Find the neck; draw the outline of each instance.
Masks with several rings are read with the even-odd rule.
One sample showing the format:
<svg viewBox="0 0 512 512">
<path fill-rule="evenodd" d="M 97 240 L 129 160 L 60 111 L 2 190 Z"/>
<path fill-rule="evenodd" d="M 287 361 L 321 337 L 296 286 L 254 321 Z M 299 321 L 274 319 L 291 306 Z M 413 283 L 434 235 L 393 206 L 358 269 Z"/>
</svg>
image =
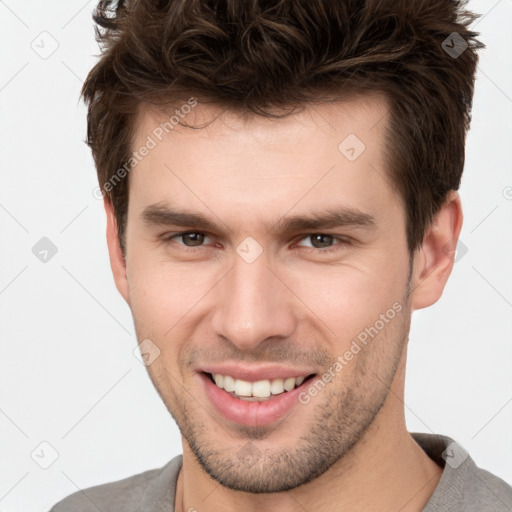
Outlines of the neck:
<svg viewBox="0 0 512 512">
<path fill-rule="evenodd" d="M 203 512 L 213 512 L 220 509 L 226 512 L 244 510 L 248 512 L 264 510 L 279 510 L 284 512 L 302 510 L 314 510 L 318 512 L 332 512 L 346 509 L 355 512 L 368 512 L 390 510 L 405 512 L 420 512 L 424 508 L 440 479 L 442 471 L 423 451 L 406 429 L 403 402 L 403 392 L 405 376 L 405 352 L 386 401 L 370 426 L 356 445 L 341 459 L 322 475 L 308 483 L 286 492 L 262 494 L 255 494 L 232 490 L 222 486 L 203 471 L 187 444 L 183 442 L 183 466 L 177 481 L 176 512 L 199 510 Z"/>
</svg>

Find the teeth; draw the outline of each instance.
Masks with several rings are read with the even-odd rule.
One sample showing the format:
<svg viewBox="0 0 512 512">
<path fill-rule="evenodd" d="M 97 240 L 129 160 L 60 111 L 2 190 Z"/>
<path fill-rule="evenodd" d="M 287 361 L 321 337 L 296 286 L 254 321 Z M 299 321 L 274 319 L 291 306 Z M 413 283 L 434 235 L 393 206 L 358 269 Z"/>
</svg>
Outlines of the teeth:
<svg viewBox="0 0 512 512">
<path fill-rule="evenodd" d="M 270 380 L 262 380 L 255 382 L 250 382 L 239 379 L 235 379 L 228 375 L 214 374 L 213 379 L 218 387 L 243 399 L 250 400 L 254 397 L 257 398 L 267 398 L 273 395 L 278 395 L 291 390 L 303 383 L 306 376 L 292 377 L 286 379 L 278 378 Z"/>
<path fill-rule="evenodd" d="M 288 391 L 292 390 L 295 386 L 296 381 L 294 377 L 290 377 L 292 378 L 287 378 L 284 382 L 284 388 L 287 392 Z"/>
<path fill-rule="evenodd" d="M 252 386 L 250 382 L 245 381 L 237 379 L 235 383 L 235 387 L 234 391 L 236 395 L 241 396 L 251 396 L 252 394 Z"/>
<path fill-rule="evenodd" d="M 279 378 L 272 380 L 271 385 L 271 393 L 274 395 L 279 394 L 284 392 L 284 383 L 283 379 Z"/>
<path fill-rule="evenodd" d="M 217 385 L 225 390 L 225 391 L 230 392 L 234 392 L 235 388 L 235 380 L 233 377 L 229 376 L 223 376 L 223 385 L 219 386 L 219 384 L 217 384 Z"/>
<path fill-rule="evenodd" d="M 258 381 L 253 383 L 252 386 L 252 394 L 254 397 L 258 397 L 262 398 L 269 397 L 271 393 L 271 388 L 270 381 L 268 380 L 261 380 L 263 381 Z"/>
</svg>

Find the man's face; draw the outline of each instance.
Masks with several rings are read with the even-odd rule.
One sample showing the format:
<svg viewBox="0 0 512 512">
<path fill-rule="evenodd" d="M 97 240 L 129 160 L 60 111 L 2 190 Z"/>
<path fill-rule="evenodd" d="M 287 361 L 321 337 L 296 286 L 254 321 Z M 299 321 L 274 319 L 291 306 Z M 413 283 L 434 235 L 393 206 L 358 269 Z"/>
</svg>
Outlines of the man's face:
<svg viewBox="0 0 512 512">
<path fill-rule="evenodd" d="M 148 367 L 153 382 L 181 431 L 186 448 L 192 451 L 206 472 L 229 488 L 254 492 L 274 492 L 294 488 L 322 474 L 357 443 L 385 403 L 408 336 L 411 309 L 407 297 L 409 263 L 403 206 L 386 170 L 384 132 L 387 118 L 385 101 L 377 97 L 368 97 L 307 109 L 302 113 L 279 120 L 256 117 L 243 121 L 227 111 L 206 128 L 195 130 L 178 127 L 159 142 L 153 130 L 169 118 L 146 111 L 141 118 L 133 148 L 143 147 L 149 134 L 157 143 L 131 173 L 126 236 L 126 298 L 133 313 L 138 340 L 151 340 L 161 353 Z M 194 126 L 220 113 L 199 104 L 184 120 Z M 189 218 L 183 224 L 168 212 L 194 214 L 209 220 L 209 227 Z M 214 385 L 209 374 L 220 374 L 228 390 L 236 379 L 243 381 L 231 393 Z M 247 393 L 268 394 L 269 388 L 278 394 L 259 400 L 243 400 L 232 395 Z M 279 393 L 288 377 L 306 377 L 296 389 Z M 313 219 L 329 216 L 333 211 L 341 215 L 334 223 L 313 223 Z M 327 384 L 321 377 L 330 367 L 331 380 Z"/>
</svg>

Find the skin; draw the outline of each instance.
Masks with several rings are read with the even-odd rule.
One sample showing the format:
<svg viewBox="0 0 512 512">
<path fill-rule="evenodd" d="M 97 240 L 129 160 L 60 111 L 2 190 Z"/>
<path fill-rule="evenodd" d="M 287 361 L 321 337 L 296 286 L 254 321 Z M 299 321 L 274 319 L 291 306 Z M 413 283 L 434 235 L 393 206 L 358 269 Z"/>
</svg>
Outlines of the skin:
<svg viewBox="0 0 512 512">
<path fill-rule="evenodd" d="M 116 286 L 132 310 L 138 340 L 151 339 L 161 354 L 148 368 L 150 377 L 182 433 L 183 465 L 177 484 L 176 511 L 281 510 L 422 511 L 443 472 L 414 441 L 406 429 L 403 402 L 407 343 L 412 312 L 437 302 L 453 267 L 453 252 L 463 223 L 459 195 L 452 191 L 428 231 L 420 248 L 415 250 L 411 275 L 402 202 L 386 173 L 384 130 L 387 122 L 387 103 L 376 94 L 310 108 L 284 119 L 242 118 L 235 113 L 200 104 L 185 119 L 191 125 L 216 118 L 208 127 L 196 131 L 177 126 L 131 171 L 125 260 L 120 249 L 114 212 L 106 200 L 108 248 Z M 222 418 L 204 394 L 196 369 L 202 365 L 224 361 L 252 363 L 275 362 L 288 367 L 311 366 L 319 376 L 350 348 L 352 341 L 397 302 L 402 308 L 355 357 L 306 405 L 297 404 L 283 421 L 264 427 L 241 427 Z M 335 205 L 358 210 L 374 217 L 374 227 L 342 226 L 315 231 L 277 232 L 270 229 L 282 216 L 315 214 Z M 219 231 L 210 233 L 196 245 L 188 238 L 163 239 L 179 232 L 201 231 L 194 224 L 186 228 L 145 222 L 142 213 L 152 205 L 199 213 L 218 223 Z M 151 109 L 142 109 L 133 145 L 138 149 L 154 128 L 168 117 Z M 351 163 L 337 148 L 351 132 L 364 142 L 366 150 Z M 264 249 L 255 261 L 247 264 L 235 249 L 249 235 Z M 309 236 L 316 233 L 328 234 L 319 248 Z"/>
</svg>

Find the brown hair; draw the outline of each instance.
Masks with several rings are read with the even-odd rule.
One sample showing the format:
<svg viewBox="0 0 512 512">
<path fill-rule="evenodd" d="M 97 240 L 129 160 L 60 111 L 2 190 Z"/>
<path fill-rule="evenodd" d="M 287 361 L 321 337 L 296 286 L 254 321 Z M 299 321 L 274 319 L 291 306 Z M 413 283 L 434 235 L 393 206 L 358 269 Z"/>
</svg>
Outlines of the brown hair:
<svg viewBox="0 0 512 512">
<path fill-rule="evenodd" d="M 421 244 L 426 230 L 450 190 L 458 190 L 463 169 L 465 137 L 469 126 L 478 49 L 484 47 L 468 27 L 478 16 L 465 10 L 466 2 L 452 0 L 119 0 L 102 0 L 94 13 L 97 37 L 104 53 L 88 75 L 81 91 L 88 107 L 87 143 L 91 147 L 102 192 L 113 205 L 118 224 L 121 247 L 125 250 L 124 235 L 128 202 L 129 179 L 120 179 L 112 186 L 112 177 L 131 161 L 133 135 L 140 106 L 146 103 L 167 105 L 178 98 L 198 98 L 244 114 L 277 117 L 276 108 L 293 110 L 309 103 L 326 100 L 326 91 L 337 91 L 340 97 L 372 91 L 383 93 L 387 100 L 390 114 L 387 136 L 388 172 L 405 205 L 408 248 L 411 252 Z"/>
</svg>

